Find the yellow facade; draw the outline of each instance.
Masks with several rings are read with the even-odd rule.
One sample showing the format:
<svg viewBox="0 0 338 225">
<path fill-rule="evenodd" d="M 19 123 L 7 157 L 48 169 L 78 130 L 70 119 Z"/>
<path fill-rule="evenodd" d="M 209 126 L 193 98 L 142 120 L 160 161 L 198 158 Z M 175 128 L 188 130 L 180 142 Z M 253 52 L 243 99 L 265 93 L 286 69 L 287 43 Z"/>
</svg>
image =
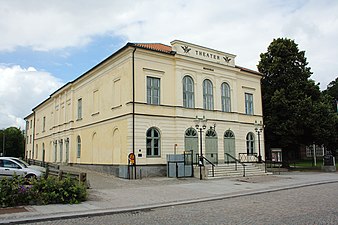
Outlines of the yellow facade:
<svg viewBox="0 0 338 225">
<path fill-rule="evenodd" d="M 246 69 L 235 65 L 235 55 L 214 50 L 182 41 L 173 41 L 170 46 L 155 44 L 137 44 L 129 43 L 111 56 L 81 76 L 56 91 L 47 99 L 33 109 L 33 113 L 25 118 L 28 124 L 27 137 L 32 136 L 32 141 L 26 141 L 26 157 L 49 162 L 103 166 L 122 167 L 128 165 L 128 153 L 135 151 L 137 165 L 143 166 L 158 165 L 166 165 L 166 154 L 181 153 L 185 150 L 186 142 L 185 132 L 190 128 L 195 128 L 197 118 L 206 118 L 207 129 L 203 133 L 203 151 L 209 148 L 205 135 L 210 126 L 215 126 L 216 136 L 212 145 L 216 147 L 217 163 L 224 162 L 225 141 L 223 136 L 228 129 L 234 134 L 235 151 L 234 155 L 237 159 L 240 153 L 247 153 L 247 136 L 249 132 L 255 137 L 254 144 L 254 153 L 258 152 L 258 142 L 254 123 L 262 121 L 262 108 L 260 83 L 261 75 L 257 72 Z M 183 81 L 187 75 L 191 78 L 193 90 L 193 107 L 189 108 L 184 106 L 183 89 Z M 228 84 L 230 96 L 230 112 L 222 111 L 222 88 L 224 83 Z M 213 109 L 205 109 L 206 95 L 203 87 L 205 79 L 211 83 Z M 152 143 L 150 148 L 147 144 L 147 136 L 152 128 L 156 129 L 159 134 L 158 145 Z M 246 112 L 246 96 L 252 97 L 252 115 Z M 261 135 L 261 153 L 264 157 L 264 139 Z M 156 104 L 149 104 L 150 98 L 155 100 Z M 151 150 L 155 155 L 149 154 Z M 157 93 L 153 95 L 148 93 Z"/>
</svg>

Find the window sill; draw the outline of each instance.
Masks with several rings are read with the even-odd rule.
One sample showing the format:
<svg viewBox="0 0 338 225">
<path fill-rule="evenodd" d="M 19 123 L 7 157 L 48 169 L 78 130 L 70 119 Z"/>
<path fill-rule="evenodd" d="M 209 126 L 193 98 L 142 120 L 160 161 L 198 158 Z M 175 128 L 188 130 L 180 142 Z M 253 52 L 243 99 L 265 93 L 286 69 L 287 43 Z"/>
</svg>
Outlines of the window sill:
<svg viewBox="0 0 338 225">
<path fill-rule="evenodd" d="M 119 106 L 115 106 L 110 109 L 112 110 L 122 107 L 122 105 L 117 105 Z"/>
<path fill-rule="evenodd" d="M 91 116 L 94 116 L 99 115 L 99 112 L 94 112 L 96 113 L 92 113 Z"/>
<path fill-rule="evenodd" d="M 83 118 L 79 118 L 75 121 L 81 121 L 82 119 Z"/>
</svg>

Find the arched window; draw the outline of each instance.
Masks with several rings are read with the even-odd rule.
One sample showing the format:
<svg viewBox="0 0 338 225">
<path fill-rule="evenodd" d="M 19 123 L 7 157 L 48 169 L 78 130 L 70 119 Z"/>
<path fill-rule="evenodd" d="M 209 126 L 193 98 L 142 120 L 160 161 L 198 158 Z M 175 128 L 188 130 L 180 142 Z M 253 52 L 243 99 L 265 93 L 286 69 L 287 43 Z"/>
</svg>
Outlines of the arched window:
<svg viewBox="0 0 338 225">
<path fill-rule="evenodd" d="M 235 136 L 233 132 L 229 129 L 230 130 L 226 130 L 224 134 L 224 138 L 228 138 L 227 139 L 231 138 L 235 138 Z"/>
<path fill-rule="evenodd" d="M 230 130 L 226 130 L 224 134 L 224 158 L 226 161 L 224 162 L 228 162 L 232 161 L 231 157 L 229 159 L 229 155 L 236 158 L 235 140 L 235 136 L 233 132 L 229 129 Z"/>
<path fill-rule="evenodd" d="M 80 158 L 81 154 L 81 140 L 80 136 L 77 136 L 77 158 Z"/>
<path fill-rule="evenodd" d="M 213 99 L 213 86 L 211 81 L 207 79 L 203 81 L 203 97 L 204 109 L 211 110 L 215 109 L 214 108 Z"/>
<path fill-rule="evenodd" d="M 187 108 L 194 108 L 194 86 L 193 79 L 189 76 L 185 76 L 183 79 L 183 106 Z"/>
<path fill-rule="evenodd" d="M 155 128 L 149 128 L 146 134 L 146 143 L 147 153 L 147 157 L 159 157 L 160 155 L 160 135 L 159 131 Z"/>
<path fill-rule="evenodd" d="M 254 154 L 254 142 L 255 142 L 254 138 L 254 134 L 250 132 L 250 133 L 247 134 L 246 138 L 247 154 L 251 154 L 250 155 Z"/>
<path fill-rule="evenodd" d="M 230 90 L 230 86 L 226 83 L 222 83 L 221 88 L 221 95 L 222 107 L 222 111 L 225 112 L 230 112 L 231 110 L 231 105 Z"/>
</svg>

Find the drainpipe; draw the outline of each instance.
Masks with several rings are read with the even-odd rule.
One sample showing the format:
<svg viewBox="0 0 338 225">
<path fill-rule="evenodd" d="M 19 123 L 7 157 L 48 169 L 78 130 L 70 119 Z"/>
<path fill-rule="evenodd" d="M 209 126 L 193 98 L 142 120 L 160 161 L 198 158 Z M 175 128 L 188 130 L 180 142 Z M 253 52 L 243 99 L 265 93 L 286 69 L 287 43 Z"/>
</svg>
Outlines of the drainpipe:
<svg viewBox="0 0 338 225">
<path fill-rule="evenodd" d="M 32 153 L 31 151 L 32 155 L 30 157 L 32 160 L 34 157 L 34 151 L 35 145 L 34 147 L 35 143 L 34 144 L 35 136 L 35 128 L 36 118 L 36 114 L 34 110 L 33 113 L 34 120 L 32 121 L 34 121 L 33 125 L 33 129 L 32 134 L 33 132 L 32 139 L 33 139 L 32 142 Z"/>
<path fill-rule="evenodd" d="M 132 133 L 132 149 L 133 147 L 132 151 L 135 157 L 134 158 L 135 162 L 134 163 L 135 166 L 134 171 L 135 180 L 136 178 L 136 164 L 135 147 L 135 53 L 136 49 L 135 47 L 132 53 L 132 89 L 133 90 L 132 93 L 132 129 L 133 130 Z"/>
</svg>

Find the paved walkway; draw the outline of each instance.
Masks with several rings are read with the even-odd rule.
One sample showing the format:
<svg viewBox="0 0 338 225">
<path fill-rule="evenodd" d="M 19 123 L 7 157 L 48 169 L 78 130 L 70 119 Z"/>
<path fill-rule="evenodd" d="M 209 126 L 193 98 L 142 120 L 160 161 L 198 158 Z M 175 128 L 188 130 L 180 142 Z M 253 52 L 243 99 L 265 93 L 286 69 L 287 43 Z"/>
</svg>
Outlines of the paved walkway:
<svg viewBox="0 0 338 225">
<path fill-rule="evenodd" d="M 200 180 L 193 178 L 180 179 L 166 178 L 148 178 L 140 180 L 130 180 L 120 179 L 112 176 L 100 174 L 92 171 L 86 171 L 90 182 L 89 197 L 88 201 L 80 204 L 72 205 L 61 205 L 25 206 L 26 212 L 20 212 L 0 215 L 0 224 L 13 223 L 22 223 L 30 221 L 41 221 L 56 218 L 69 218 L 81 216 L 87 216 L 148 209 L 152 208 L 220 199 L 231 198 L 242 196 L 307 186 L 327 183 L 338 182 L 338 173 L 291 172 L 280 175 L 274 175 L 251 177 L 226 179 L 208 180 Z"/>
</svg>

